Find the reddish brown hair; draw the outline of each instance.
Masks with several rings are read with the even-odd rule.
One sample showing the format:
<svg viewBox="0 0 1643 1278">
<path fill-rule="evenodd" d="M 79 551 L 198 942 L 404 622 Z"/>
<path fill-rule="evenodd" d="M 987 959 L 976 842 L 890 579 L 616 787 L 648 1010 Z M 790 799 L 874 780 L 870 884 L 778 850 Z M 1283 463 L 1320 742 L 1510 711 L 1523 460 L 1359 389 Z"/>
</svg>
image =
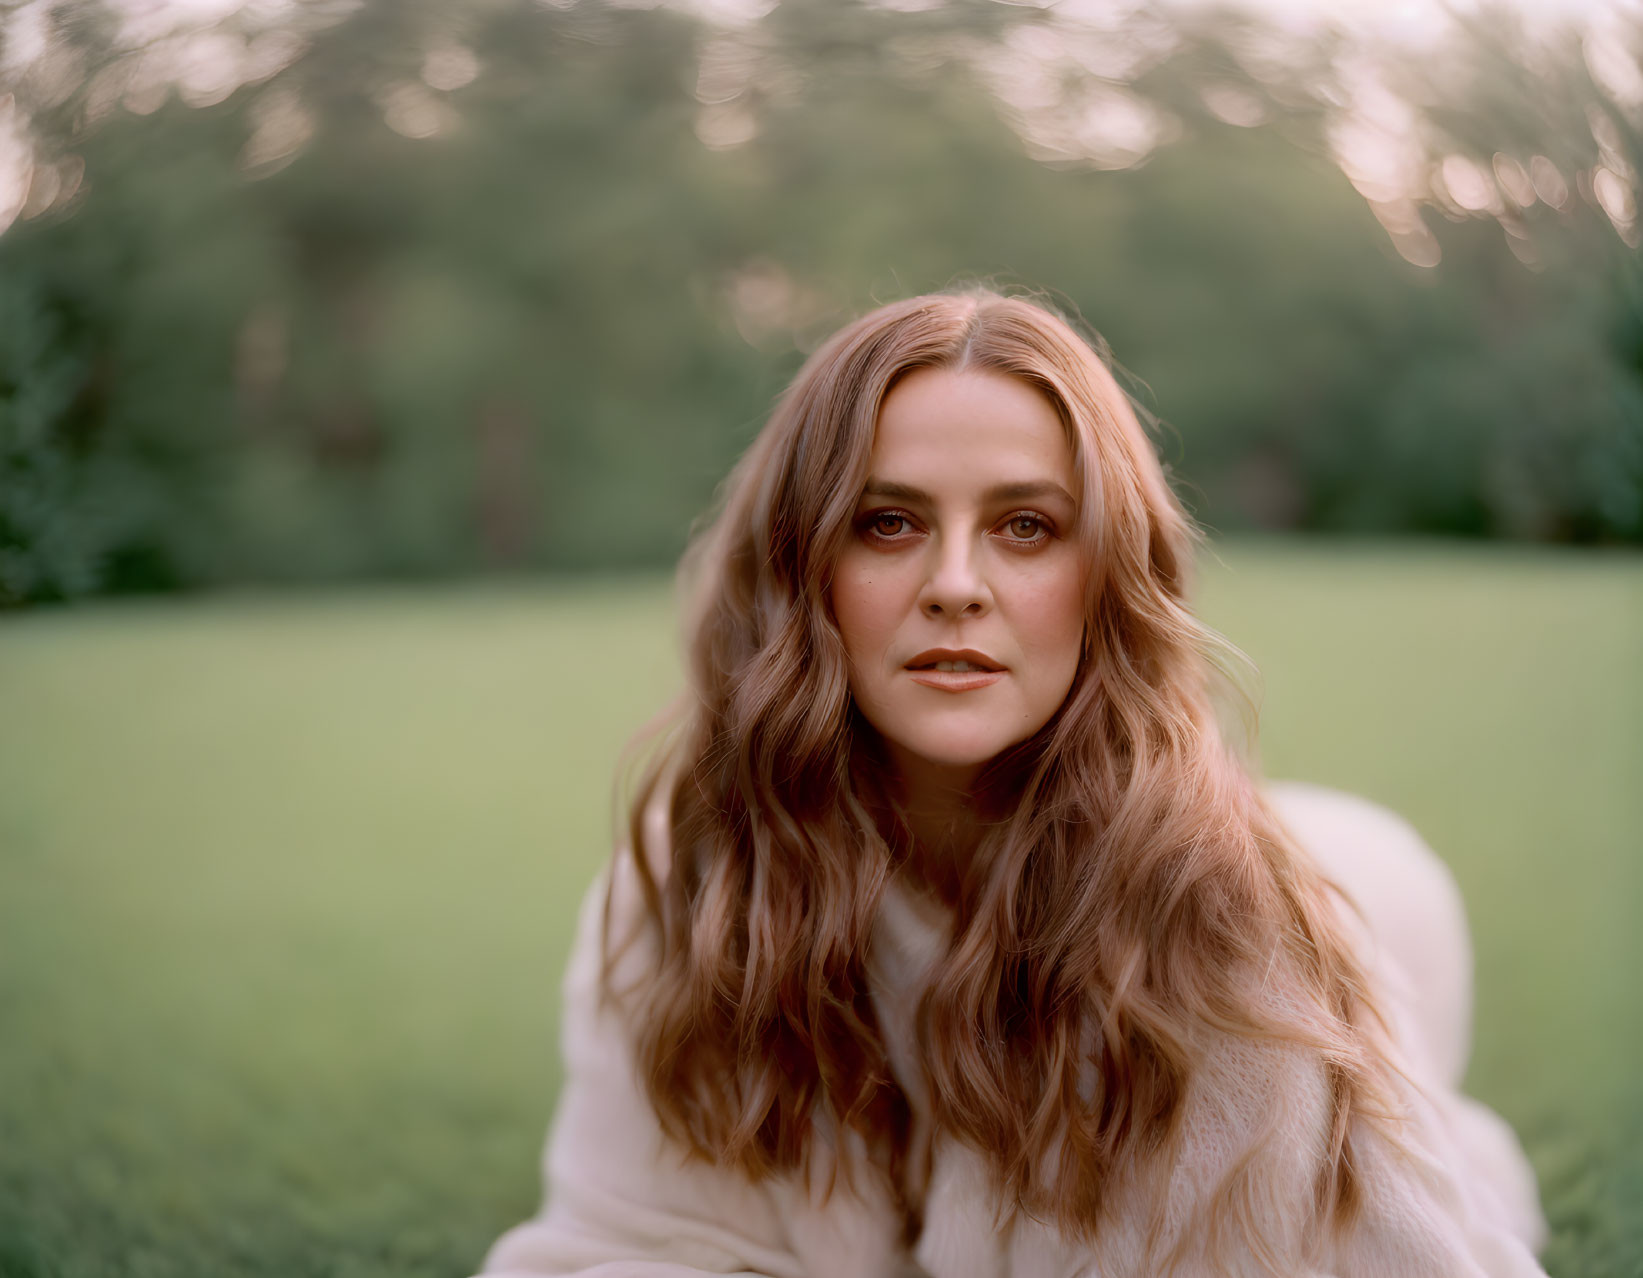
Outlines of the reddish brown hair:
<svg viewBox="0 0 1643 1278">
<path fill-rule="evenodd" d="M 1199 534 L 1174 496 L 1128 400 L 1090 344 L 1045 306 L 981 290 L 916 298 L 880 308 L 837 333 L 807 362 L 728 481 L 720 510 L 684 560 L 690 696 L 633 803 L 629 844 L 656 958 L 634 1010 L 639 1063 L 662 1125 L 694 1153 L 760 1177 L 804 1166 L 818 1132 L 854 1133 L 899 1186 L 907 1115 L 867 993 L 864 963 L 882 890 L 906 851 L 907 829 L 884 820 L 867 767 L 872 732 L 851 710 L 846 656 L 828 605 L 830 574 L 866 478 L 878 408 L 896 380 L 914 368 L 982 369 L 1021 379 L 1049 399 L 1069 432 L 1082 485 L 1080 525 L 1094 568 L 1087 593 L 1088 654 L 1061 709 L 1038 734 L 991 764 L 983 785 L 1005 801 L 967 875 L 950 887 L 957 931 L 922 1003 L 918 1033 L 937 1125 L 984 1154 L 1008 1204 L 1090 1235 L 1124 1172 L 1168 1161 L 1190 1082 L 1214 1032 L 1299 1045 L 1315 1053 L 1330 1082 L 1334 1129 L 1318 1173 L 1320 1204 L 1339 1220 L 1353 1214 L 1352 1130 L 1356 1119 L 1377 1113 L 1382 1068 L 1361 973 L 1319 880 L 1262 800 L 1241 758 L 1224 743 L 1211 702 L 1241 657 L 1189 611 L 1189 576 Z M 1276 966 L 1293 995 L 1280 1008 L 1255 992 Z M 646 805 L 665 819 L 647 829 Z"/>
</svg>

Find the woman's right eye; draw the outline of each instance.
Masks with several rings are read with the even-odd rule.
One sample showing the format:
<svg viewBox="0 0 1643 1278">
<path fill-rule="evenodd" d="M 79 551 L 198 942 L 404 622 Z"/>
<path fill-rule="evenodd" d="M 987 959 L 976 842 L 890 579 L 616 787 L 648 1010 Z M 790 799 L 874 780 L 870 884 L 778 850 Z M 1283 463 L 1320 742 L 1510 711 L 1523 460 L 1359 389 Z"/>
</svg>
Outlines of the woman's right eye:
<svg viewBox="0 0 1643 1278">
<path fill-rule="evenodd" d="M 878 511 L 863 514 L 856 522 L 858 534 L 872 543 L 901 542 L 915 527 L 910 516 L 894 511 Z"/>
</svg>

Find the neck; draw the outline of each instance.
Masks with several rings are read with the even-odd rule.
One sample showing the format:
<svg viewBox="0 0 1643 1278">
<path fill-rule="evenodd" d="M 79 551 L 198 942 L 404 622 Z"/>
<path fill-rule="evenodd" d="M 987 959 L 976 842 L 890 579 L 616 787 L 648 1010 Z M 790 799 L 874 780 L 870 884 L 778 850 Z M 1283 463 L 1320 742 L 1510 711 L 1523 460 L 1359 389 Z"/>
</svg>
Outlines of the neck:
<svg viewBox="0 0 1643 1278">
<path fill-rule="evenodd" d="M 982 834 L 983 807 L 976 786 L 982 768 L 978 765 L 944 765 L 905 755 L 891 746 L 895 776 L 894 795 L 915 842 L 908 870 L 945 897 L 953 898 L 976 853 Z"/>
</svg>

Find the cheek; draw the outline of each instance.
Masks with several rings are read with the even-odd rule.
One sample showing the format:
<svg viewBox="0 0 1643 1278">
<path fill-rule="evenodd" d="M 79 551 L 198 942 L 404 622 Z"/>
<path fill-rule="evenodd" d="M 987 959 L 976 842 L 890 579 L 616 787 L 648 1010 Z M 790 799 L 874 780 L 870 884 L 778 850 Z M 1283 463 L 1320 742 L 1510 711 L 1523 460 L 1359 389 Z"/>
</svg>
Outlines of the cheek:
<svg viewBox="0 0 1643 1278">
<path fill-rule="evenodd" d="M 1024 586 L 1018 597 L 1018 637 L 1035 670 L 1065 693 L 1076 670 L 1082 649 L 1084 628 L 1084 579 L 1076 570 L 1045 574 L 1042 578 Z"/>
<path fill-rule="evenodd" d="M 904 614 L 900 601 L 901 589 L 885 565 L 847 555 L 836 568 L 831 595 L 833 613 L 852 664 L 866 668 L 875 666 L 892 639 Z"/>
</svg>

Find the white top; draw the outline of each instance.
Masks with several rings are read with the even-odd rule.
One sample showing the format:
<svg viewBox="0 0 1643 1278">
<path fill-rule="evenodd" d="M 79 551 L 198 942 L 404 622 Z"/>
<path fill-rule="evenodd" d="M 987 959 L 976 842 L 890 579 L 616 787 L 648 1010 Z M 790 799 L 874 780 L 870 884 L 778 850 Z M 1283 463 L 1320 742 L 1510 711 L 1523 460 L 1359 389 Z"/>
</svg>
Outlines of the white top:
<svg viewBox="0 0 1643 1278">
<path fill-rule="evenodd" d="M 1207 1063 L 1189 1096 L 1182 1154 L 1169 1183 L 1164 1219 L 1170 1236 L 1187 1240 L 1181 1278 L 1274 1273 L 1297 1278 L 1527 1278 L 1544 1275 L 1532 1256 L 1545 1237 L 1532 1172 L 1512 1132 L 1497 1115 L 1457 1091 L 1470 1036 L 1470 950 L 1459 895 L 1447 870 L 1403 820 L 1366 800 L 1311 786 L 1286 783 L 1269 791 L 1285 824 L 1359 907 L 1354 935 L 1381 989 L 1413 1086 L 1406 1089 L 1405 1159 L 1382 1141 L 1364 1141 L 1362 1222 L 1345 1238 L 1309 1239 L 1314 1169 L 1327 1132 L 1328 1098 L 1321 1070 L 1297 1048 L 1232 1040 Z M 630 1039 L 618 1015 L 598 1000 L 603 874 L 584 902 L 565 982 L 561 1029 L 566 1077 L 545 1154 L 546 1204 L 537 1216 L 502 1235 L 485 1260 L 485 1273 L 596 1278 L 695 1278 L 706 1273 L 811 1278 L 1114 1278 L 1142 1274 L 1144 1224 L 1156 1203 L 1119 1211 L 1091 1245 L 1068 1240 L 1051 1226 L 1022 1217 L 1003 1229 L 996 1224 L 998 1200 L 980 1155 L 953 1140 L 937 1136 L 921 1235 L 910 1257 L 899 1246 L 901 1223 L 887 1201 L 837 1188 L 824 1203 L 790 1175 L 755 1184 L 733 1171 L 691 1161 L 662 1132 L 635 1070 Z M 911 1028 L 924 974 L 946 945 L 948 920 L 923 899 L 895 887 L 883 899 L 868 973 L 890 1061 L 919 1125 L 930 1121 Z M 1200 1208 L 1256 1133 L 1271 1125 L 1249 1167 L 1242 1199 L 1264 1257 L 1238 1239 L 1194 1248 Z M 613 919 L 640 908 L 631 866 L 621 858 Z"/>
</svg>

